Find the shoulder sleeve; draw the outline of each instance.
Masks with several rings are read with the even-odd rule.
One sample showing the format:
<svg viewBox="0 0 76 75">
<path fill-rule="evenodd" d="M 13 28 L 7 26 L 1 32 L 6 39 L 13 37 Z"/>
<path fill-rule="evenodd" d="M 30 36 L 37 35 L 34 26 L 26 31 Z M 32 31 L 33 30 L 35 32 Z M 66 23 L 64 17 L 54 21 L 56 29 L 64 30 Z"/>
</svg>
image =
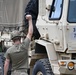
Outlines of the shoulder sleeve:
<svg viewBox="0 0 76 75">
<path fill-rule="evenodd" d="M 26 38 L 23 42 L 21 46 L 22 48 L 27 49 L 29 48 L 30 40 L 30 39 L 26 37 Z"/>
<path fill-rule="evenodd" d="M 10 59 L 10 55 L 8 51 L 8 49 L 4 55 L 5 58 Z"/>
</svg>

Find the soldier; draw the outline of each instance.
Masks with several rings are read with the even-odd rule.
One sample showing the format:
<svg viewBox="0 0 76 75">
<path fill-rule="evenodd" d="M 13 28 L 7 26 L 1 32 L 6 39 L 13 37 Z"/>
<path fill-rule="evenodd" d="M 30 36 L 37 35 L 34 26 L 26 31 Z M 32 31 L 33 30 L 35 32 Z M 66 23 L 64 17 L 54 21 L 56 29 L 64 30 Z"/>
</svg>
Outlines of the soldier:
<svg viewBox="0 0 76 75">
<path fill-rule="evenodd" d="M 28 32 L 26 37 L 22 43 L 20 42 L 21 38 L 20 33 L 19 31 L 13 31 L 12 34 L 12 38 L 11 38 L 14 44 L 14 45 L 7 50 L 5 54 L 5 58 L 6 58 L 4 66 L 4 75 L 7 75 L 7 73 L 10 61 L 12 62 L 12 71 L 11 75 L 26 75 L 25 71 L 26 73 L 26 61 L 28 60 L 26 60 L 28 56 L 28 50 L 27 52 L 29 45 L 33 32 L 32 20 L 32 16 L 30 15 L 26 15 L 26 19 L 28 20 L 29 25 Z"/>
<path fill-rule="evenodd" d="M 33 27 L 34 32 L 33 33 L 33 38 L 35 39 L 39 39 L 40 38 L 40 34 L 36 26 L 36 23 L 38 15 L 38 10 L 39 12 L 38 7 L 39 7 L 38 4 L 39 4 L 38 1 L 40 0 L 30 0 L 25 9 L 25 15 L 30 14 L 32 15 Z M 26 29 L 26 26 L 28 29 L 28 23 L 26 19 L 25 18 L 24 16 L 24 21 L 25 25 L 24 23 Z"/>
</svg>

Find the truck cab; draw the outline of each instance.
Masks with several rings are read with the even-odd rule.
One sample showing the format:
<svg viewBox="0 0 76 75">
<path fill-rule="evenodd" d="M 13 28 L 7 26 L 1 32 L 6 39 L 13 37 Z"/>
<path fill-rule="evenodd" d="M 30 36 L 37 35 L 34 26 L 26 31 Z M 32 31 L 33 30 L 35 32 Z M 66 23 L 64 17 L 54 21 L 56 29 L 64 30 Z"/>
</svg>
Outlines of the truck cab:
<svg viewBox="0 0 76 75">
<path fill-rule="evenodd" d="M 38 40 L 35 40 L 36 46 L 35 52 L 32 56 L 31 62 L 30 65 L 33 75 L 67 75 L 65 74 L 71 75 L 75 75 L 76 73 L 76 9 L 75 11 L 76 5 L 76 0 L 46 0 L 42 1 L 44 0 L 39 0 L 39 12 L 37 21 L 36 25 L 41 36 Z M 44 66 L 41 66 L 42 65 Z"/>
</svg>

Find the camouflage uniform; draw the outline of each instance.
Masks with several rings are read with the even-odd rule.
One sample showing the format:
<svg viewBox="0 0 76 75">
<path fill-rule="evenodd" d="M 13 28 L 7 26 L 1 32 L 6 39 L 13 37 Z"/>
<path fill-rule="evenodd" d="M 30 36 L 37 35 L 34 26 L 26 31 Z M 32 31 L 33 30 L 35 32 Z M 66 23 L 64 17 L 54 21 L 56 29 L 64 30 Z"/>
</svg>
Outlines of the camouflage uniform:
<svg viewBox="0 0 76 75">
<path fill-rule="evenodd" d="M 25 71 L 26 73 L 26 69 L 28 64 L 27 60 L 28 62 L 27 57 L 28 59 L 28 49 L 30 41 L 28 38 L 26 38 L 23 43 L 16 45 L 14 45 L 7 50 L 5 54 L 5 58 L 7 58 L 11 60 L 12 64 L 12 74 L 10 75 L 26 75 Z"/>
</svg>

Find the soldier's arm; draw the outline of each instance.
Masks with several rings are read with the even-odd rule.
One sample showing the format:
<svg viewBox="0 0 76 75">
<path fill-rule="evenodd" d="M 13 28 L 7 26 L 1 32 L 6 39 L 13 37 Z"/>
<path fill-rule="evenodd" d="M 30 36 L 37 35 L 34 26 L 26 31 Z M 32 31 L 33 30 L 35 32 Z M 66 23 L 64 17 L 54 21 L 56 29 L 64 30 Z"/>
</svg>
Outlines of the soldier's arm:
<svg viewBox="0 0 76 75">
<path fill-rule="evenodd" d="M 9 66 L 10 60 L 6 58 L 4 66 L 4 75 L 7 75 L 8 70 Z"/>
<path fill-rule="evenodd" d="M 26 19 L 28 20 L 29 25 L 28 32 L 26 37 L 30 39 L 30 41 L 33 34 L 33 27 L 32 20 L 32 16 L 30 15 L 26 15 Z"/>
</svg>

